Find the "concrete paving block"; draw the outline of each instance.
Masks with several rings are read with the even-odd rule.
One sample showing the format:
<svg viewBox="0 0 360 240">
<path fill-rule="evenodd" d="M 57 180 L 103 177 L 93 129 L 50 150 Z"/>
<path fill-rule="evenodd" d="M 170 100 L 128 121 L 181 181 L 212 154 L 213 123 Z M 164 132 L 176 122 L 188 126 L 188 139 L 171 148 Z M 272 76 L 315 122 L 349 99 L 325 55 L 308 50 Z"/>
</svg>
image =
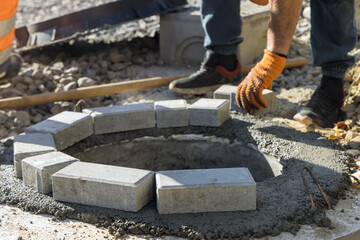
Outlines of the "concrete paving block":
<svg viewBox="0 0 360 240">
<path fill-rule="evenodd" d="M 160 54 L 162 59 L 166 62 L 170 63 L 182 60 L 188 60 L 196 62 L 202 62 L 205 53 L 204 44 L 204 31 L 201 24 L 200 13 L 199 11 L 188 10 L 190 11 L 173 12 L 160 15 Z M 269 6 L 261 6 L 253 4 L 248 1 L 241 1 L 241 9 L 242 23 L 242 31 L 241 36 L 243 40 L 239 47 L 238 56 L 242 64 L 251 64 L 262 58 L 263 50 L 266 46 L 266 39 L 269 19 L 270 17 L 269 10 Z"/>
<path fill-rule="evenodd" d="M 137 212 L 151 200 L 154 198 L 154 174 L 152 171 L 130 168 L 82 162 L 76 162 L 64 168 L 53 175 L 53 195 L 54 199 L 60 201 L 71 202 L 108 208 L 112 208 L 126 211 Z"/>
<path fill-rule="evenodd" d="M 158 128 L 176 127 L 188 126 L 189 124 L 189 115 L 188 113 L 186 101 L 182 99 L 178 99 L 180 100 L 173 100 L 161 101 L 155 102 L 156 122 L 156 124 Z"/>
<path fill-rule="evenodd" d="M 213 212 L 223 211 L 256 210 L 256 184 L 251 174 L 247 168 L 220 168 L 218 169 L 179 170 L 171 171 L 160 171 L 156 173 L 156 183 L 157 205 L 158 212 L 161 214 L 186 213 Z"/>
<path fill-rule="evenodd" d="M 237 88 L 237 86 L 231 85 L 222 85 L 222 86 L 218 88 L 218 89 L 214 91 L 213 98 L 216 99 L 226 99 L 230 101 L 231 99 L 231 94 L 232 92 L 236 92 Z"/>
<path fill-rule="evenodd" d="M 259 116 L 263 115 L 267 113 L 274 112 L 276 109 L 276 93 L 270 90 L 266 89 L 264 89 L 262 93 L 268 105 L 267 108 L 262 108 L 259 110 L 255 110 L 253 113 L 253 115 Z M 236 91 L 232 92 L 231 91 L 230 110 L 233 111 L 239 112 L 243 114 L 247 114 L 247 113 L 244 109 L 237 106 L 236 99 Z"/>
<path fill-rule="evenodd" d="M 22 170 L 23 180 L 24 184 L 28 186 L 33 188 L 39 192 L 44 193 L 50 193 L 52 190 L 52 181 L 51 177 L 54 173 L 71 164 L 79 160 L 73 157 L 68 155 L 61 152 L 51 152 L 27 158 L 22 161 Z"/>
<path fill-rule="evenodd" d="M 93 134 L 92 119 L 89 114 L 81 113 L 76 112 L 64 111 L 45 120 L 41 122 L 27 128 L 25 133 L 33 133 L 37 132 L 44 133 L 50 133 L 53 135 L 56 147 L 60 151 L 80 141 Z"/>
<path fill-rule="evenodd" d="M 217 127 L 222 125 L 226 121 L 230 118 L 229 101 L 224 99 L 212 99 L 202 98 L 197 101 L 189 107 L 189 119 L 190 125 L 197 126 L 208 126 Z"/>
<path fill-rule="evenodd" d="M 100 134 L 118 132 L 134 130 L 140 129 L 151 128 L 155 127 L 156 123 L 155 118 L 155 112 L 153 103 L 137 103 L 139 104 L 122 105 L 107 107 L 92 108 L 88 109 L 84 109 L 83 112 L 90 113 L 93 118 L 94 124 L 94 134 Z"/>
<path fill-rule="evenodd" d="M 56 151 L 55 143 L 52 135 L 48 133 L 32 133 L 30 134 L 26 134 L 18 135 L 14 137 L 14 145 L 13 143 L 14 151 L 13 156 L 15 173 L 16 177 L 21 178 L 22 176 L 22 170 L 21 161 L 26 158 L 29 157 L 46 153 Z"/>
</svg>

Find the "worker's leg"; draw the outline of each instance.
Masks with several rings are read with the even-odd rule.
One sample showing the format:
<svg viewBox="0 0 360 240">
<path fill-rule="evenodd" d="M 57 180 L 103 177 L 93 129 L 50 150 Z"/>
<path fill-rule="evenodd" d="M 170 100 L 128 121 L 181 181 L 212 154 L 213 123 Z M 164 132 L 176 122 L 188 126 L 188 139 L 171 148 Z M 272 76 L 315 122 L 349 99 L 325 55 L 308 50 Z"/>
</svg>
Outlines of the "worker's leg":
<svg viewBox="0 0 360 240">
<path fill-rule="evenodd" d="M 331 127 L 335 122 L 339 121 L 344 117 L 341 108 L 344 99 L 343 80 L 346 70 L 354 64 L 354 57 L 347 54 L 355 47 L 357 39 L 357 32 L 355 20 L 355 0 L 311 0 L 311 39 L 314 62 L 314 65 L 322 67 L 323 74 L 320 85 L 315 92 L 306 108 L 302 109 L 294 118 L 299 121 L 308 124 L 314 122 L 322 126 Z"/>
<path fill-rule="evenodd" d="M 0 80 L 11 77 L 17 74 L 21 66 L 21 58 L 15 55 L 11 55 L 12 49 L 12 44 L 14 39 L 15 31 L 15 25 L 16 11 L 18 3 L 18 0 L 8 0 L 4 1 L 0 1 Z"/>
<path fill-rule="evenodd" d="M 214 90 L 222 84 L 238 81 L 241 77 L 241 67 L 236 55 L 239 43 L 243 40 L 240 36 L 241 32 L 240 0 L 202 0 L 201 7 L 201 17 L 202 23 L 205 33 L 204 46 L 207 50 L 203 63 L 199 71 L 186 78 L 177 80 L 172 82 L 169 87 L 176 92 L 187 94 L 204 94 L 209 91 Z"/>
<path fill-rule="evenodd" d="M 354 57 L 347 54 L 355 47 L 357 39 L 357 32 L 355 18 L 355 0 L 311 0 L 311 42 L 313 51 L 314 65 L 323 67 L 322 68 L 323 75 L 339 78 L 343 78 L 348 67 L 354 65 Z"/>
<path fill-rule="evenodd" d="M 220 1 L 216 0 L 203 0 L 201 7 L 201 18 L 203 27 L 205 32 L 204 47 L 207 49 L 213 50 L 215 53 L 224 54 L 236 54 L 238 46 L 242 40 L 240 37 L 241 31 L 240 0 L 224 0 Z"/>
</svg>

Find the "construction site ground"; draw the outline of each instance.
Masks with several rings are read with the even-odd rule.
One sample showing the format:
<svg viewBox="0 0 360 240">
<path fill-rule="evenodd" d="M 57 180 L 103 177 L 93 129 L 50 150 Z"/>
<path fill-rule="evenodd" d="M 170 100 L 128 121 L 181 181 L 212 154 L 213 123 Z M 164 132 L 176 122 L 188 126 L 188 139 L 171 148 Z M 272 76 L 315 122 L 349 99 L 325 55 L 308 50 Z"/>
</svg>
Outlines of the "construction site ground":
<svg viewBox="0 0 360 240">
<path fill-rule="evenodd" d="M 105 229 L 97 227 L 91 224 L 69 219 L 65 220 L 58 220 L 54 221 L 52 215 L 37 215 L 33 213 L 24 211 L 18 208 L 5 205 L 0 205 L 0 238 L 4 240 L 33 239 L 76 240 L 80 239 L 89 240 L 114 239 L 126 239 L 133 240 L 152 239 L 156 240 L 185 239 L 171 236 L 156 237 L 141 235 L 132 235 L 127 234 L 120 237 L 116 238 Z M 338 239 L 345 240 L 358 239 L 360 232 L 360 222 L 359 220 L 360 212 L 359 208 L 360 204 L 358 195 L 355 205 L 353 199 L 343 200 L 339 202 L 335 210 L 328 211 L 328 216 L 332 221 L 335 229 L 330 230 L 326 228 L 319 228 L 315 226 L 308 225 L 302 226 L 296 236 L 290 233 L 282 233 L 280 236 L 263 238 L 263 240 L 274 240 L 278 239 L 282 240 L 291 239 Z"/>
<path fill-rule="evenodd" d="M 80 87 L 159 76 L 173 76 L 191 73 L 197 70 L 199 65 L 186 62 L 180 62 L 174 65 L 167 65 L 159 58 L 157 33 L 158 29 L 158 17 L 154 16 L 149 18 L 130 23 L 114 30 L 102 32 L 71 43 L 23 53 L 24 62 L 20 74 L 7 82 L 0 84 L 0 98 L 31 95 L 50 92 L 64 91 Z M 273 125 L 286 125 L 302 133 L 315 132 L 321 146 L 329 147 L 329 151 L 339 151 L 340 158 L 349 158 L 349 166 L 346 171 L 350 174 L 358 172 L 356 161 L 360 155 L 360 125 L 358 121 L 360 114 L 360 62 L 351 70 L 345 80 L 345 87 L 348 95 L 344 109 L 347 113 L 347 121 L 332 128 L 325 129 L 314 126 L 306 127 L 292 120 L 292 116 L 308 102 L 321 77 L 320 68 L 312 65 L 310 42 L 310 9 L 308 0 L 304 0 L 304 6 L 291 49 L 288 57 L 302 56 L 307 58 L 309 64 L 301 68 L 286 70 L 273 82 L 273 89 L 277 94 L 277 111 L 262 117 L 245 117 L 260 127 L 262 123 Z M 138 235 L 129 235 L 121 231 L 110 233 L 105 223 L 83 217 L 83 221 L 59 218 L 56 213 L 47 216 L 37 209 L 32 209 L 33 202 L 27 206 L 24 202 L 13 202 L 8 199 L 2 201 L 0 192 L 0 239 L 8 240 L 17 239 L 115 239 L 182 239 L 166 235 L 166 231 L 161 237 Z M 289 232 L 284 232 L 274 237 L 265 237 L 262 239 L 357 239 L 346 235 L 360 230 L 360 196 L 356 187 L 346 191 L 342 189 L 337 197 L 341 199 L 334 209 L 326 212 L 327 216 L 332 222 L 331 228 L 327 227 L 320 228 L 314 224 L 289 227 Z M 72 111 L 77 101 L 67 101 L 13 110 L 0 110 L 0 177 L 11 182 L 16 182 L 9 173 L 10 164 L 6 156 L 13 136 L 23 132 L 28 127 L 64 110 Z M 118 94 L 84 100 L 87 107 L 110 106 L 110 105 L 184 98 L 191 104 L 201 96 L 185 96 L 172 92 L 166 87 L 142 91 Z M 60 5 L 55 1 L 46 1 L 47 7 L 42 6 L 42 1 L 20 1 L 17 24 L 21 27 L 28 17 L 38 21 L 46 16 L 57 16 L 62 11 L 70 11 L 100 4 L 100 1 L 63 1 Z M 359 45 L 352 52 L 359 61 L 360 46 Z M 6 189 L 6 181 L 0 183 L 1 190 Z M 119 33 L 125 33 L 126 40 L 122 37 L 119 42 Z M 300 181 L 295 189 L 304 188 Z M 28 194 L 30 199 L 37 195 Z M 212 97 L 212 92 L 205 96 Z M 261 238 L 267 234 L 260 234 Z"/>
</svg>

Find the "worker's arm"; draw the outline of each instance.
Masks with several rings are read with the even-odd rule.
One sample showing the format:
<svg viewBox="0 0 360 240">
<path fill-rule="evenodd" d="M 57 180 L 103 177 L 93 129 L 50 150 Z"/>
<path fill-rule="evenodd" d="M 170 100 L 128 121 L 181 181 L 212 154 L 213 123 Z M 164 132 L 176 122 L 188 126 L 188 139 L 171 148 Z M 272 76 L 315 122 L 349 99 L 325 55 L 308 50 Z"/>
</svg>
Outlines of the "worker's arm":
<svg viewBox="0 0 360 240">
<path fill-rule="evenodd" d="M 262 95 L 262 91 L 266 88 L 271 89 L 273 80 L 281 73 L 284 67 L 286 58 L 296 27 L 302 8 L 302 0 L 270 0 L 270 22 L 267 34 L 267 48 L 264 52 L 263 59 L 257 64 L 240 84 L 237 89 L 236 100 L 239 106 L 245 108 L 248 112 L 252 113 L 255 108 L 267 107 L 267 104 Z"/>
</svg>

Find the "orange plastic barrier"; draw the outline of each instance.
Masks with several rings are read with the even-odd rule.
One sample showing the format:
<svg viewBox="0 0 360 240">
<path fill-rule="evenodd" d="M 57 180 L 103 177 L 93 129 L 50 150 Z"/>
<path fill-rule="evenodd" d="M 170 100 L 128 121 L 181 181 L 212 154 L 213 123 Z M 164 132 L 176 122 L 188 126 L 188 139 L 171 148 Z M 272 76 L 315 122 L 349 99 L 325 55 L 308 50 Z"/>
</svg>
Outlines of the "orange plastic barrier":
<svg viewBox="0 0 360 240">
<path fill-rule="evenodd" d="M 0 38 L 0 51 L 2 51 L 6 49 L 11 46 L 15 35 L 15 27 L 14 27 L 9 34 L 5 35 L 5 36 Z"/>
<path fill-rule="evenodd" d="M 1 0 L 0 3 L 0 21 L 2 21 L 7 20 L 11 18 L 15 15 L 17 8 L 18 4 L 18 0 Z"/>
</svg>

